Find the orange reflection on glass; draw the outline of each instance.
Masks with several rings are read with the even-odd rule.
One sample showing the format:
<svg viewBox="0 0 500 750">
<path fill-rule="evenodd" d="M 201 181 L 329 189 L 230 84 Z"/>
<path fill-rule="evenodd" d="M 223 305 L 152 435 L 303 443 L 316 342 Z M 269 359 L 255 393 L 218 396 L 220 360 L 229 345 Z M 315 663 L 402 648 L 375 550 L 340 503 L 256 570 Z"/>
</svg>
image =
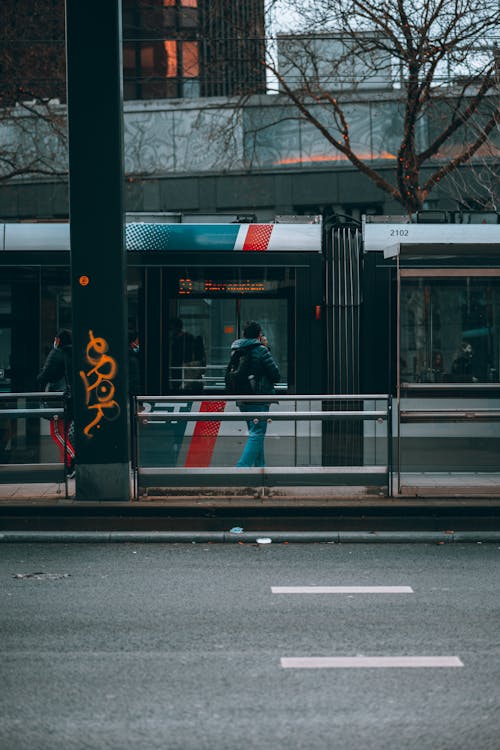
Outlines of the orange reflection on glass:
<svg viewBox="0 0 500 750">
<path fill-rule="evenodd" d="M 177 77 L 178 72 L 177 61 L 177 42 L 174 40 L 165 40 L 163 43 L 166 55 L 167 61 L 166 78 L 173 78 Z"/>
<path fill-rule="evenodd" d="M 198 0 L 180 0 L 180 6 L 185 7 L 198 8 Z M 176 0 L 163 0 L 163 5 L 166 7 L 171 7 L 176 5 Z"/>
<path fill-rule="evenodd" d="M 331 153 L 333 154 L 300 156 L 294 157 L 287 157 L 276 161 L 273 163 L 281 165 L 316 162 L 326 162 L 347 161 L 348 157 L 344 154 L 340 153 Z M 365 160 L 372 160 L 376 159 L 393 160 L 397 159 L 395 155 L 385 151 L 381 152 L 376 154 L 363 153 L 357 154 L 358 158 Z"/>
</svg>

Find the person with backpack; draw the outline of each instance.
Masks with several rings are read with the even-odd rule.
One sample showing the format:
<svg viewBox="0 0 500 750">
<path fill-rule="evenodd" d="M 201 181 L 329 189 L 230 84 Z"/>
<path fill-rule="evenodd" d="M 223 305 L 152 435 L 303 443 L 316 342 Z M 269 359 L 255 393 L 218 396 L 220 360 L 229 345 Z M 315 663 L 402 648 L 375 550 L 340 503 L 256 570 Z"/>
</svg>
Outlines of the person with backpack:
<svg viewBox="0 0 500 750">
<path fill-rule="evenodd" d="M 43 367 L 36 379 L 41 390 L 52 392 L 60 391 L 64 393 L 66 404 L 67 420 L 55 416 L 50 421 L 50 434 L 59 451 L 61 462 L 65 465 L 69 479 L 75 476 L 74 426 L 71 393 L 72 363 L 72 332 L 66 329 L 61 329 L 55 336 L 53 346 L 47 357 Z"/>
<path fill-rule="evenodd" d="M 227 367 L 225 379 L 227 392 L 236 395 L 270 395 L 274 393 L 274 386 L 280 379 L 279 369 L 270 352 L 260 324 L 255 321 L 248 321 L 244 326 L 243 337 L 234 341 L 231 346 L 231 357 Z M 264 442 L 267 426 L 267 417 L 260 419 L 247 419 L 248 439 L 237 466 L 242 467 L 265 467 Z M 247 402 L 243 400 L 236 403 L 241 412 L 269 412 L 270 402 Z"/>
</svg>

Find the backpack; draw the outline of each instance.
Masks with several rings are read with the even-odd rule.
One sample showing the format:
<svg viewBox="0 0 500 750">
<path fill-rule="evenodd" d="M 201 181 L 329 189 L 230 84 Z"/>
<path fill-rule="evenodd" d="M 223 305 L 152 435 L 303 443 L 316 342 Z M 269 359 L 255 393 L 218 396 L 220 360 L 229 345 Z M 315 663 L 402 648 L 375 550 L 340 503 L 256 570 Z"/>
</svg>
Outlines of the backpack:
<svg viewBox="0 0 500 750">
<path fill-rule="evenodd" d="M 232 354 L 226 370 L 225 378 L 226 390 L 229 394 L 239 395 L 252 394 L 256 394 L 256 381 L 255 374 L 252 367 L 252 361 L 251 350 L 247 349 L 236 349 Z"/>
</svg>

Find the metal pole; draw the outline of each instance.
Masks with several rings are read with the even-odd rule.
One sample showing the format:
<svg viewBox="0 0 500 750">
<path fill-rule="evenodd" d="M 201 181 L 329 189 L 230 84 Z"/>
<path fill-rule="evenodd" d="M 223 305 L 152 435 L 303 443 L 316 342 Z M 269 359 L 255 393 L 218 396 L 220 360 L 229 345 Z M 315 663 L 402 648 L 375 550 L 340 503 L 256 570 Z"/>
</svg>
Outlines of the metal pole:
<svg viewBox="0 0 500 750">
<path fill-rule="evenodd" d="M 126 293 L 126 275 L 123 197 L 123 159 L 121 13 L 121 0 L 66 0 L 67 77 L 68 95 L 71 278 L 73 315 L 73 390 L 76 448 L 76 500 L 130 500 L 130 464 Z"/>
</svg>

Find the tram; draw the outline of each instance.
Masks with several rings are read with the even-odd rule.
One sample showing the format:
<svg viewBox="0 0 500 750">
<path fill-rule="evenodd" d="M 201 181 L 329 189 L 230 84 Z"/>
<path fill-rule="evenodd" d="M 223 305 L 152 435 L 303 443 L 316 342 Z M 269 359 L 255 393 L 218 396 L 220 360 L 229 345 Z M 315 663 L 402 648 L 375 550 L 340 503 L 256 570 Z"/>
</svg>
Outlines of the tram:
<svg viewBox="0 0 500 750">
<path fill-rule="evenodd" d="M 395 445 L 380 449 L 382 431 L 375 422 L 343 420 L 311 424 L 303 432 L 278 419 L 269 433 L 269 464 L 284 465 L 283 456 L 293 455 L 294 466 L 360 466 L 387 461 L 392 446 L 397 471 L 499 471 L 500 427 L 494 411 L 500 409 L 500 224 L 426 224 L 388 217 L 367 217 L 362 226 L 323 223 L 314 216 L 264 224 L 213 219 L 201 224 L 163 217 L 136 217 L 126 225 L 128 328 L 139 332 L 144 396 L 162 397 L 145 402 L 145 411 L 199 411 L 205 399 L 224 398 L 224 373 L 232 340 L 240 336 L 246 319 L 260 321 L 280 368 L 279 396 L 301 396 L 301 408 L 313 408 L 304 396 L 322 394 L 389 394 L 398 402 L 391 426 Z M 0 223 L 0 392 L 29 392 L 58 327 L 72 328 L 68 223 Z M 162 440 L 152 440 L 146 463 L 158 464 L 154 446 L 163 445 L 163 462 L 189 466 L 196 423 L 151 420 L 148 436 L 162 434 Z M 220 425 L 204 465 L 233 460 L 235 447 L 244 441 L 244 424 L 229 421 Z M 179 364 L 173 353 L 174 329 L 200 348 Z M 378 408 L 375 403 L 357 401 L 339 408 Z M 170 407 L 164 397 L 174 398 Z"/>
<path fill-rule="evenodd" d="M 127 223 L 126 234 L 128 268 L 127 285 L 129 328 L 139 332 L 143 356 L 143 378 L 145 393 L 160 395 L 186 390 L 195 393 L 213 393 L 222 390 L 224 372 L 231 343 L 240 336 L 245 320 L 258 319 L 271 343 L 282 374 L 279 390 L 295 393 L 319 393 L 324 382 L 322 233 L 320 224 L 156 224 Z M 29 391 L 56 330 L 61 327 L 72 327 L 71 312 L 69 224 L 9 223 L 0 225 L 0 298 L 2 303 L 0 322 L 0 389 L 4 391 Z M 203 342 L 205 362 L 201 373 L 181 371 L 171 359 L 172 329 L 174 322 L 187 334 Z M 313 351 L 315 366 L 310 366 Z"/>
<path fill-rule="evenodd" d="M 365 317 L 362 360 L 365 387 L 389 389 L 396 398 L 394 433 L 396 442 L 395 457 L 399 491 L 407 487 L 409 494 L 418 494 L 415 476 L 433 473 L 443 485 L 454 484 L 454 492 L 500 492 L 500 229 L 497 214 L 460 215 L 442 223 L 365 222 L 363 233 L 364 264 L 363 269 L 364 308 L 372 314 Z"/>
<path fill-rule="evenodd" d="M 177 397 L 177 404 L 156 403 L 154 399 L 141 404 L 144 412 L 197 410 L 205 398 L 224 395 L 224 376 L 233 340 L 240 337 L 246 320 L 258 319 L 266 334 L 282 376 L 276 390 L 281 394 L 319 394 L 325 387 L 322 227 L 318 220 L 311 218 L 308 223 L 178 223 L 143 220 L 126 223 L 128 330 L 137 330 L 141 345 L 142 395 Z M 69 224 L 60 223 L 0 223 L 0 391 L 20 393 L 34 390 L 35 378 L 59 328 L 72 328 L 70 273 Z M 185 462 L 185 455 L 193 456 L 189 449 L 195 426 L 156 420 L 149 423 L 141 442 L 145 464 Z M 295 427 L 276 422 L 269 440 L 271 461 L 285 450 L 296 456 L 297 444 L 304 446 L 302 464 L 310 460 L 312 442 L 317 462 L 321 463 L 321 426 L 313 426 L 304 441 L 297 439 Z M 236 439 L 244 442 L 244 423 L 226 423 L 218 431 L 217 447 L 205 440 L 206 451 L 200 459 L 203 465 L 226 454 Z M 182 360 L 176 354 L 176 341 L 183 340 Z M 50 453 L 50 440 L 41 441 Z"/>
</svg>

